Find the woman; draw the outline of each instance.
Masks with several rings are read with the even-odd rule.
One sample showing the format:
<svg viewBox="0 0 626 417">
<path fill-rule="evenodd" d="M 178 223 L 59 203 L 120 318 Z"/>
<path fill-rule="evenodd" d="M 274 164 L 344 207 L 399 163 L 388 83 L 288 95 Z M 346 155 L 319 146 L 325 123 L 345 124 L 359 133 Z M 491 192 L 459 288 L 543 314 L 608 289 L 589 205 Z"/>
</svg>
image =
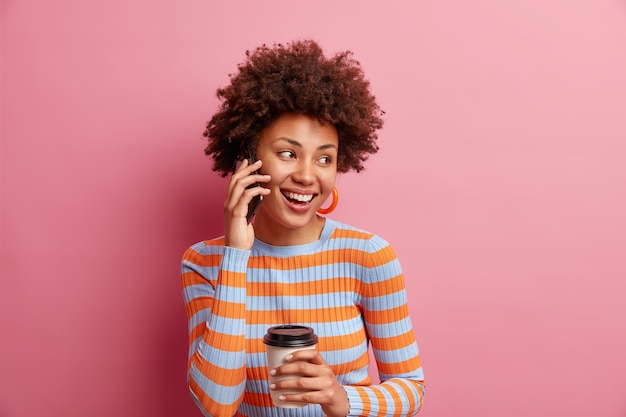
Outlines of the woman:
<svg viewBox="0 0 626 417">
<path fill-rule="evenodd" d="M 185 252 L 182 263 L 183 290 L 189 324 L 188 382 L 192 396 L 206 416 L 330 416 L 407 416 L 416 414 L 421 407 L 424 385 L 418 350 L 408 312 L 406 293 L 400 264 L 389 244 L 378 236 L 319 215 L 318 211 L 330 195 L 336 204 L 334 189 L 337 172 L 360 171 L 366 158 L 377 151 L 377 132 L 382 126 L 381 112 L 359 65 L 349 50 L 327 58 L 315 41 L 305 40 L 272 47 L 262 46 L 247 54 L 247 59 L 230 78 L 230 84 L 216 93 L 223 103 L 208 124 L 204 134 L 208 139 L 206 153 L 214 159 L 214 169 L 224 176 L 232 173 L 224 206 L 224 236 L 195 244 Z M 297 351 L 277 369 L 267 369 L 263 337 L 269 327 L 284 324 L 312 326 L 319 338 L 318 349 Z M 302 408 L 275 408 L 272 403 L 269 390 L 304 388 L 303 393 L 283 395 L 281 400 L 302 403 Z M 382 383 L 374 386 L 368 372 L 370 343 Z M 253 222 L 247 222 L 248 204 L 260 195 L 263 199 Z M 269 385 L 269 374 L 299 376 Z"/>
</svg>

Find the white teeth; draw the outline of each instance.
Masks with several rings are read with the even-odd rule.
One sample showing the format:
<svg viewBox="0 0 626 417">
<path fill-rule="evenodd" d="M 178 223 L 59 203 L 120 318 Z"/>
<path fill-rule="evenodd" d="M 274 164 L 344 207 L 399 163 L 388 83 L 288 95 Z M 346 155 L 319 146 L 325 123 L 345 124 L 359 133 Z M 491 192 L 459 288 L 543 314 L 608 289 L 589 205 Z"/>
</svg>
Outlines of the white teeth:
<svg viewBox="0 0 626 417">
<path fill-rule="evenodd" d="M 313 197 L 312 193 L 307 195 L 292 193 L 285 193 L 286 196 L 291 199 L 296 200 L 300 202 L 307 203 L 311 201 Z"/>
</svg>

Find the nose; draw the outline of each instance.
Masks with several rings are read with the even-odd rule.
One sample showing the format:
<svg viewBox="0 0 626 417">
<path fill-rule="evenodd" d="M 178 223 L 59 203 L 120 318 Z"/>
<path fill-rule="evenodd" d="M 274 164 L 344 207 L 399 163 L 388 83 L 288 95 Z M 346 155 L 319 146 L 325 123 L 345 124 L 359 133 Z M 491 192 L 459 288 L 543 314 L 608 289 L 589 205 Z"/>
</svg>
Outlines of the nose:
<svg viewBox="0 0 626 417">
<path fill-rule="evenodd" d="M 312 163 L 307 161 L 299 161 L 295 170 L 292 175 L 294 181 L 301 184 L 306 185 L 313 183 L 315 178 L 314 167 Z"/>
</svg>

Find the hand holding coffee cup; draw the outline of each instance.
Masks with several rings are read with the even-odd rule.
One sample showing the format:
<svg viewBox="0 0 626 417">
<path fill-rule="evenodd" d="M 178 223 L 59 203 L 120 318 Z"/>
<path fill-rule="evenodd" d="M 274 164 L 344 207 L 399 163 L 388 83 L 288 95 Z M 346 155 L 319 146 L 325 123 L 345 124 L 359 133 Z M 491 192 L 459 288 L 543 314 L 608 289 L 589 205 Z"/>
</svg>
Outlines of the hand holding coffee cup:
<svg viewBox="0 0 626 417">
<path fill-rule="evenodd" d="M 266 345 L 266 349 L 268 365 L 268 369 L 271 370 L 283 364 L 286 356 L 303 349 L 316 349 L 318 338 L 313 329 L 305 326 L 291 325 L 283 325 L 269 328 L 263 340 Z M 300 390 L 271 390 L 271 397 L 275 406 L 289 408 L 295 408 L 304 406 L 304 403 L 280 401 L 279 396 L 285 394 L 293 394 L 303 392 Z M 297 378 L 297 375 L 290 375 L 276 376 L 270 375 L 270 385 L 285 379 Z"/>
</svg>

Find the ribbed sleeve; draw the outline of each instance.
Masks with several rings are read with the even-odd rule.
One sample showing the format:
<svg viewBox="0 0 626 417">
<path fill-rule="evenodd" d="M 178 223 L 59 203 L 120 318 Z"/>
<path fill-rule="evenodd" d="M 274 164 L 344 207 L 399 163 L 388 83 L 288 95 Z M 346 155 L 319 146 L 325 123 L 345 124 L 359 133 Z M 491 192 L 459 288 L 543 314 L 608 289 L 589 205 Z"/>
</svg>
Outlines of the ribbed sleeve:
<svg viewBox="0 0 626 417">
<path fill-rule="evenodd" d="M 243 417 L 285 416 L 300 417 L 323 416 L 321 406 L 311 405 L 296 409 L 273 408 L 269 392 L 267 366 L 262 338 L 268 327 L 280 324 L 300 324 L 313 327 L 319 337 L 318 348 L 347 392 L 350 403 L 350 416 L 408 416 L 416 414 L 420 408 L 424 391 L 422 368 L 409 314 L 403 274 L 395 253 L 389 244 L 381 238 L 361 230 L 327 219 L 320 241 L 300 246 L 276 247 L 256 241 L 250 252 L 224 247 L 222 238 L 196 244 L 185 252 L 182 263 L 183 292 L 189 324 L 189 355 L 188 378 L 192 395 L 206 416 L 232 416 L 237 412 Z M 370 344 L 377 362 L 381 383 L 374 386 L 368 372 Z"/>
<path fill-rule="evenodd" d="M 207 416 L 230 416 L 234 415 L 242 399 L 246 381 L 245 359 L 246 269 L 249 252 L 216 245 L 196 244 L 185 253 L 182 264 L 183 291 L 189 323 L 190 339 L 190 354 L 188 368 L 188 381 L 192 396 Z M 215 280 L 210 279 L 211 275 L 210 271 L 217 272 Z M 215 263 L 219 259 L 219 267 L 215 269 Z"/>
</svg>

